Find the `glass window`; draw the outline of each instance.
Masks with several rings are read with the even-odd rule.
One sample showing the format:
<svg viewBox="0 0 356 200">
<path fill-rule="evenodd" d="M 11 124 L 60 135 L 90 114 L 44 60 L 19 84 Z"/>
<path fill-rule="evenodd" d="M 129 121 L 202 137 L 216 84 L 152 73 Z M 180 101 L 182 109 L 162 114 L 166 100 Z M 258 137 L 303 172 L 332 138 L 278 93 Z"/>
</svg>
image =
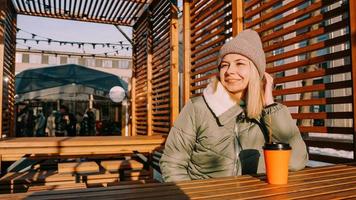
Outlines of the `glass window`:
<svg viewBox="0 0 356 200">
<path fill-rule="evenodd" d="M 95 67 L 102 67 L 103 63 L 102 59 L 96 59 L 95 62 Z"/>
<path fill-rule="evenodd" d="M 49 62 L 49 56 L 47 55 L 42 55 L 42 59 L 41 63 L 44 64 L 48 64 Z"/>
<path fill-rule="evenodd" d="M 112 68 L 119 68 L 119 61 L 117 60 L 112 60 Z"/>
<path fill-rule="evenodd" d="M 128 60 L 124 59 L 122 60 L 120 60 L 119 64 L 119 68 L 126 69 L 130 68 L 129 67 L 129 63 Z"/>
<path fill-rule="evenodd" d="M 86 61 L 86 65 L 89 66 L 94 67 L 95 65 L 95 60 L 92 58 L 87 58 Z"/>
<path fill-rule="evenodd" d="M 24 53 L 22 56 L 22 63 L 29 63 L 29 54 Z"/>
<path fill-rule="evenodd" d="M 86 59 L 82 57 L 81 56 L 78 60 L 79 65 L 86 65 Z"/>
<path fill-rule="evenodd" d="M 111 60 L 102 60 L 102 67 L 111 68 L 112 68 L 112 64 Z"/>
<path fill-rule="evenodd" d="M 65 56 L 60 56 L 60 64 L 67 64 L 68 62 L 68 58 Z"/>
<path fill-rule="evenodd" d="M 78 64 L 78 57 L 69 57 L 68 60 L 68 64 Z"/>
</svg>

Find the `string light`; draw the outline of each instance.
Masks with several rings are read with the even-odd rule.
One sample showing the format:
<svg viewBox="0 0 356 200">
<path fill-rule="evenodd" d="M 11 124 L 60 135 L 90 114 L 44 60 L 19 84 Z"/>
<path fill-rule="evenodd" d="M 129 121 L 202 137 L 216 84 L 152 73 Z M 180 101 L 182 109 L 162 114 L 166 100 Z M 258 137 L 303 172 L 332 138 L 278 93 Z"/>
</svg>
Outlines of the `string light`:
<svg viewBox="0 0 356 200">
<path fill-rule="evenodd" d="M 119 41 L 116 43 L 99 43 L 85 42 L 71 41 L 57 40 L 50 38 L 38 35 L 34 33 L 24 30 L 20 28 L 16 27 L 17 32 L 21 31 L 26 33 L 30 35 L 30 37 L 28 38 L 16 38 L 16 40 L 19 40 L 24 42 L 25 43 L 23 44 L 16 42 L 17 45 L 21 45 L 26 47 L 29 50 L 34 49 L 30 46 L 24 44 L 28 43 L 30 42 L 28 41 L 33 41 L 34 43 L 39 44 L 40 42 L 44 42 L 48 43 L 48 45 L 55 43 L 59 44 L 60 46 L 68 44 L 71 44 L 71 46 L 78 45 L 79 49 L 83 48 L 83 53 L 85 53 L 84 47 L 85 45 L 89 45 L 94 49 L 99 45 L 103 47 L 111 48 L 114 50 L 112 51 L 102 53 L 92 54 L 95 58 L 95 55 L 103 55 L 108 56 L 109 54 L 117 56 L 119 52 L 118 52 L 117 48 L 121 46 L 121 50 L 125 50 L 129 51 L 129 49 L 132 49 L 131 44 L 126 44 L 122 42 L 124 41 Z"/>
<path fill-rule="evenodd" d="M 117 43 L 99 43 L 85 42 L 69 41 L 59 40 L 55 40 L 55 39 L 42 36 L 38 35 L 34 33 L 29 32 L 20 28 L 16 27 L 16 29 L 18 32 L 21 31 L 31 35 L 31 38 L 16 38 L 19 39 L 23 39 L 35 41 L 35 39 L 39 41 L 49 41 L 53 43 L 58 43 L 62 42 L 64 44 L 72 44 L 73 42 L 73 46 L 75 44 L 82 43 L 82 45 L 87 44 L 87 45 L 91 45 L 95 44 L 96 45 L 100 45 L 104 47 L 106 45 L 107 47 L 114 46 L 131 46 L 131 44 L 125 43 L 122 42 L 124 41 L 120 41 Z M 41 38 L 43 39 L 40 39 Z"/>
</svg>

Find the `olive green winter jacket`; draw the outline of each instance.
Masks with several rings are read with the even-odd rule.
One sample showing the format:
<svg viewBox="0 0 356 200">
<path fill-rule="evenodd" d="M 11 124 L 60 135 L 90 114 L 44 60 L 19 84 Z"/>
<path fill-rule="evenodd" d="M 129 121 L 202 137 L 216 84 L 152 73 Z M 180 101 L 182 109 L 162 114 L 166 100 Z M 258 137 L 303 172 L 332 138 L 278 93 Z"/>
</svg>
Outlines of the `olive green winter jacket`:
<svg viewBox="0 0 356 200">
<path fill-rule="evenodd" d="M 200 179 L 258 173 L 265 173 L 264 158 L 262 148 L 268 136 L 264 131 L 267 126 L 272 132 L 272 140 L 275 141 L 289 143 L 292 148 L 291 158 L 289 165 L 289 169 L 293 171 L 303 169 L 308 161 L 308 157 L 305 144 L 301 137 L 300 133 L 288 110 L 284 105 L 277 103 L 265 108 L 260 119 L 256 120 L 252 120 L 246 117 L 244 113 L 243 107 L 231 101 L 220 83 L 216 92 L 208 88 L 204 91 L 204 95 L 192 99 L 185 105 L 170 132 L 166 142 L 164 152 L 160 161 L 160 165 L 164 181 L 174 181 Z"/>
</svg>

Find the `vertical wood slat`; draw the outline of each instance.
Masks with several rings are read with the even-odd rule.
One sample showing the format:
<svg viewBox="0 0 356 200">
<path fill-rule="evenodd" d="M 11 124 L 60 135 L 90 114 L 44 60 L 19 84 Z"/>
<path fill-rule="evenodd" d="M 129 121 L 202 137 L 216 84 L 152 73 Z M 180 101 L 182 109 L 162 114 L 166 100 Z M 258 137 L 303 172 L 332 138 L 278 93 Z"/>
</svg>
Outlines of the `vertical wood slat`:
<svg viewBox="0 0 356 200">
<path fill-rule="evenodd" d="M 179 54 L 178 27 L 178 12 L 177 7 L 173 6 L 171 8 L 170 37 L 171 41 L 170 56 L 170 60 L 171 58 L 170 65 L 171 63 L 170 70 L 171 75 L 170 78 L 170 101 L 171 99 L 170 106 L 170 123 L 172 127 L 174 125 L 173 124 L 177 117 L 179 113 L 179 82 L 178 77 L 179 71 L 179 67 L 178 60 Z"/>
<path fill-rule="evenodd" d="M 132 74 L 131 81 L 131 99 L 130 103 L 131 109 L 131 117 L 130 121 L 131 123 L 131 127 L 129 127 L 130 133 L 129 135 L 134 136 L 136 136 L 136 102 L 135 103 L 136 95 L 136 91 L 135 93 L 136 87 L 136 83 L 135 70 L 133 65 L 133 70 L 134 70 Z"/>
<path fill-rule="evenodd" d="M 235 36 L 240 32 L 243 30 L 243 0 L 232 0 L 232 35 Z"/>
<path fill-rule="evenodd" d="M 354 162 L 356 159 L 356 2 L 352 0 L 350 0 L 349 3 L 349 7 L 350 33 L 350 37 L 351 43 L 350 41 L 351 51 L 351 60 L 352 70 L 353 90 L 353 126 L 354 130 L 353 139 L 353 143 L 354 147 L 353 154 Z"/>
<path fill-rule="evenodd" d="M 134 54 L 133 64 L 132 88 L 133 94 L 131 98 L 132 102 L 131 108 L 132 112 L 131 123 L 132 123 L 131 130 L 131 135 L 147 135 L 147 123 L 148 119 L 147 114 L 147 98 L 149 93 L 147 91 L 149 82 L 148 84 L 147 80 L 148 74 L 147 75 L 148 67 L 148 51 L 147 51 L 149 43 L 148 42 L 149 33 L 148 18 L 149 14 L 147 10 L 141 17 L 138 21 L 133 28 Z"/>
<path fill-rule="evenodd" d="M 15 52 L 16 30 L 16 13 L 14 7 L 11 0 L 0 0 L 0 68 L 0 117 L 0 138 L 2 138 L 5 134 L 7 137 L 11 136 L 15 136 L 14 133 L 14 98 L 15 92 L 14 81 L 15 73 L 14 69 L 15 63 Z M 8 81 L 5 84 L 4 77 L 8 77 Z M 7 113 L 2 113 L 5 111 Z"/>
<path fill-rule="evenodd" d="M 150 136 L 152 135 L 152 126 L 153 122 L 152 117 L 152 62 L 153 56 L 152 48 L 152 43 L 153 41 L 151 32 L 152 28 L 152 23 L 149 19 L 148 24 L 147 43 L 146 48 L 147 46 L 147 106 L 147 135 Z M 152 16 L 150 15 L 149 15 L 150 17 Z"/>
<path fill-rule="evenodd" d="M 2 134 L 3 134 L 2 130 L 3 112 L 2 114 L 3 108 L 3 77 L 4 59 L 4 48 L 5 48 L 4 44 L 5 24 L 0 24 L 0 139 L 2 138 Z M 6 2 L 4 2 L 8 0 L 0 0 L 0 18 L 1 20 L 5 17 L 1 14 L 4 13 Z M 0 164 L 0 171 L 1 169 L 1 162 Z"/>
<path fill-rule="evenodd" d="M 167 1 L 154 0 L 150 6 L 152 26 L 151 28 L 152 32 L 152 50 L 153 54 L 152 59 L 152 128 L 152 134 L 168 134 L 173 120 L 171 117 L 177 114 L 175 106 L 179 106 L 174 102 L 179 100 L 177 91 L 178 91 L 178 75 L 175 74 L 178 69 L 178 65 L 176 59 L 178 59 L 178 54 L 176 54 L 178 43 L 178 39 L 175 45 L 174 35 L 178 34 L 171 31 L 178 31 L 172 28 L 172 22 L 175 26 L 179 25 L 174 20 L 174 14 L 171 9 L 176 6 L 174 4 Z"/>
<path fill-rule="evenodd" d="M 191 35 L 190 26 L 191 28 L 190 20 L 191 22 L 190 13 L 190 0 L 184 0 L 183 5 L 183 33 L 184 53 L 184 61 L 183 68 L 184 66 L 183 73 L 184 73 L 183 78 L 184 78 L 183 85 L 184 89 L 183 90 L 183 104 L 185 105 L 188 101 L 190 97 L 190 79 L 191 61 Z"/>
</svg>

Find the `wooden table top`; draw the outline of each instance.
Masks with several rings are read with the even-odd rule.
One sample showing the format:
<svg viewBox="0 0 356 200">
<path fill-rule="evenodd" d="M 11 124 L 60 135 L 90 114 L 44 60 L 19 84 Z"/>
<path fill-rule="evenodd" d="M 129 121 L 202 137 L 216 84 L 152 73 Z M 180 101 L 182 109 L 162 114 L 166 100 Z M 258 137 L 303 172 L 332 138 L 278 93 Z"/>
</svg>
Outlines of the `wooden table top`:
<svg viewBox="0 0 356 200">
<path fill-rule="evenodd" d="M 128 153 L 132 153 L 133 151 L 146 152 L 150 152 L 164 145 L 165 140 L 165 136 L 158 136 L 104 136 L 82 137 L 32 137 L 8 138 L 0 140 L 0 154 L 3 160 L 7 160 L 8 156 L 10 159 L 14 155 L 21 155 L 25 154 L 38 155 L 85 155 L 100 155 L 107 154 Z"/>
<path fill-rule="evenodd" d="M 132 145 L 154 143 L 158 144 L 164 142 L 164 136 L 158 135 L 153 136 L 88 136 L 66 137 L 26 137 L 8 138 L 0 139 L 0 148 L 8 148 L 27 147 L 60 146 L 72 146 L 77 145 L 75 146 L 98 145 L 125 145 L 129 144 Z"/>
<path fill-rule="evenodd" d="M 177 182 L 178 183 L 155 183 L 130 185 L 114 186 L 103 188 L 97 188 L 79 189 L 55 191 L 47 191 L 28 193 L 23 193 L 4 195 L 0 195 L 0 200 L 34 199 L 38 200 L 43 199 L 83 199 L 87 200 L 91 199 L 95 200 L 108 199 L 156 199 L 160 200 L 185 199 L 215 199 L 219 200 L 228 199 L 300 199 L 356 199 L 356 164 L 344 165 L 339 164 L 325 167 L 311 168 L 296 172 L 289 173 L 289 183 L 285 185 L 273 185 L 267 184 L 264 175 L 254 176 L 247 175 L 236 177 L 229 177 L 213 179 Z"/>
</svg>

